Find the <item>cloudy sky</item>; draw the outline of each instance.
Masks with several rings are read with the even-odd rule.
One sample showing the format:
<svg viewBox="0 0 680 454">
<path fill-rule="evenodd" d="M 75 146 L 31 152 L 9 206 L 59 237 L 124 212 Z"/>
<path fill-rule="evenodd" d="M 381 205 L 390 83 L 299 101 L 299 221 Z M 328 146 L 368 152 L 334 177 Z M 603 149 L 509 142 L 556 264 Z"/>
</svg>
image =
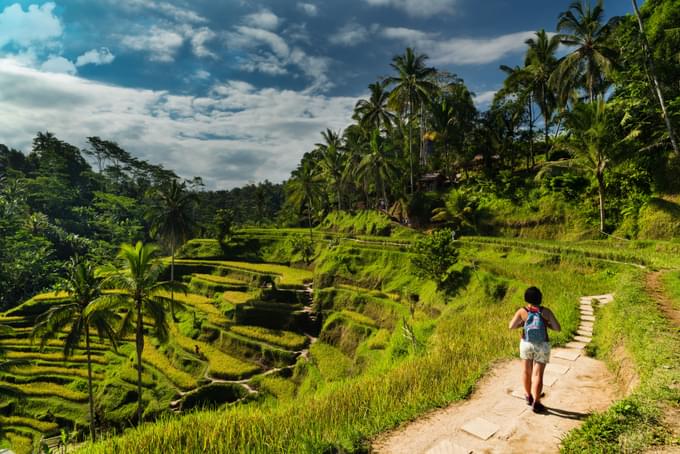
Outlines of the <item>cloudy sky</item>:
<svg viewBox="0 0 680 454">
<path fill-rule="evenodd" d="M 160 163 L 186 177 L 201 176 L 210 188 L 228 188 L 265 179 L 276 182 L 286 179 L 302 154 L 319 141 L 320 131 L 327 127 L 338 131 L 349 123 L 355 100 L 366 94 L 368 83 L 391 73 L 390 59 L 410 45 L 430 57 L 429 64 L 459 74 L 477 96 L 478 107 L 484 108 L 503 81 L 498 66 L 521 64 L 525 41 L 536 29 L 554 30 L 558 13 L 567 8 L 570 0 L 164 0 L 56 0 L 47 2 L 0 0 L 0 143 L 28 152 L 35 132 L 49 130 L 62 139 L 82 147 L 87 136 L 95 135 L 114 140 L 137 157 Z M 606 0 L 605 6 L 608 16 L 629 13 L 630 3 L 626 0 Z"/>
</svg>

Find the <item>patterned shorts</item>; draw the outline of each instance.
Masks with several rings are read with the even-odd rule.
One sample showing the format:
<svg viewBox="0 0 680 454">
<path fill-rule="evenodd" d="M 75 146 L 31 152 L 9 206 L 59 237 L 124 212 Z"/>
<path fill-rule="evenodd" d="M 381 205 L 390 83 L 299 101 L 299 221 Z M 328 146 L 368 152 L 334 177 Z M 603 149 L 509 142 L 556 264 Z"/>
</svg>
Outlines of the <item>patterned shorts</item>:
<svg viewBox="0 0 680 454">
<path fill-rule="evenodd" d="M 542 342 L 534 343 L 521 340 L 520 343 L 520 358 L 526 360 L 532 360 L 540 363 L 547 364 L 549 361 L 551 348 L 549 342 Z"/>
</svg>

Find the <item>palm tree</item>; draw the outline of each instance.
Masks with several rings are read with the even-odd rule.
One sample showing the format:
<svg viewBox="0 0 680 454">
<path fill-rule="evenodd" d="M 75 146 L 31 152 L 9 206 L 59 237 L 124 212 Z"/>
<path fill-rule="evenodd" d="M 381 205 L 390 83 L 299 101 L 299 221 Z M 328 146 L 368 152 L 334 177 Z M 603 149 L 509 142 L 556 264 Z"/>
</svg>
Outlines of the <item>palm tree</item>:
<svg viewBox="0 0 680 454">
<path fill-rule="evenodd" d="M 389 110 L 388 105 L 390 94 L 386 89 L 388 85 L 386 81 L 379 81 L 368 85 L 371 92 L 369 100 L 361 99 L 356 103 L 354 111 L 354 117 L 362 126 L 371 130 L 384 128 L 389 129 L 396 116 Z"/>
<path fill-rule="evenodd" d="M 530 38 L 525 41 L 528 46 L 525 62 L 525 69 L 532 80 L 531 84 L 534 91 L 534 97 L 537 101 L 544 121 L 544 128 L 545 142 L 547 145 L 549 138 L 549 131 L 555 98 L 549 83 L 550 77 L 554 71 L 557 65 L 557 59 L 555 55 L 560 42 L 560 38 L 557 34 L 549 37 L 545 30 L 536 31 L 536 39 Z"/>
<path fill-rule="evenodd" d="M 167 340 L 169 327 L 166 315 L 166 307 L 169 300 L 163 296 L 164 292 L 179 290 L 186 293 L 186 285 L 176 282 L 158 281 L 163 272 L 163 266 L 153 258 L 158 250 L 156 246 L 149 244 L 144 244 L 140 241 L 136 245 L 122 244 L 118 257 L 123 263 L 122 269 L 107 270 L 103 285 L 108 288 L 116 289 L 116 293 L 108 296 L 107 298 L 124 304 L 128 309 L 123 318 L 121 325 L 121 334 L 127 333 L 135 329 L 136 354 L 138 378 L 138 400 L 137 419 L 140 423 L 142 419 L 142 356 L 144 345 L 144 316 L 152 319 L 156 337 L 162 342 Z"/>
<path fill-rule="evenodd" d="M 314 209 L 315 203 L 319 198 L 320 192 L 322 188 L 322 181 L 316 171 L 315 167 L 310 159 L 303 159 L 297 169 L 292 172 L 292 178 L 288 181 L 289 198 L 293 204 L 301 209 L 306 203 L 309 225 L 310 239 L 313 239 L 312 222 L 312 212 Z"/>
<path fill-rule="evenodd" d="M 344 159 L 342 151 L 343 147 L 341 135 L 329 129 L 322 133 L 325 143 L 316 144 L 321 154 L 321 158 L 319 165 L 323 174 L 332 184 L 335 188 L 336 193 L 338 210 L 342 210 L 342 185 L 343 181 L 342 176 L 344 168 Z"/>
<path fill-rule="evenodd" d="M 151 235 L 160 237 L 169 243 L 171 252 L 170 282 L 174 283 L 174 271 L 176 247 L 184 243 L 188 238 L 195 223 L 194 218 L 194 210 L 196 199 L 195 193 L 186 191 L 186 186 L 185 182 L 179 183 L 177 179 L 172 179 L 165 185 L 152 192 L 154 199 L 147 215 L 148 219 L 151 223 Z M 175 318 L 174 292 L 171 291 L 171 301 L 170 305 L 173 319 Z"/>
<path fill-rule="evenodd" d="M 559 162 L 552 165 L 562 167 L 575 166 L 585 170 L 595 176 L 598 186 L 599 211 L 600 217 L 600 231 L 605 233 L 605 185 L 604 174 L 607 166 L 614 157 L 620 142 L 615 140 L 607 116 L 607 105 L 601 95 L 594 103 L 578 103 L 572 111 L 567 114 L 566 125 L 571 133 L 560 145 L 575 157 L 571 160 Z"/>
<path fill-rule="evenodd" d="M 90 328 L 95 328 L 100 339 L 108 339 L 116 348 L 117 342 L 117 335 L 114 327 L 119 319 L 116 308 L 111 302 L 102 299 L 102 278 L 95 273 L 94 266 L 86 260 L 71 259 L 67 267 L 66 290 L 69 296 L 66 302 L 53 306 L 38 317 L 32 333 L 33 337 L 41 337 L 41 350 L 48 338 L 61 333 L 64 329 L 68 329 L 68 333 L 64 341 L 64 357 L 70 357 L 79 346 L 84 332 L 88 374 L 88 387 L 91 440 L 95 442 L 95 427 L 90 338 Z"/>
<path fill-rule="evenodd" d="M 397 75 L 386 79 L 387 84 L 395 85 L 390 95 L 390 102 L 399 108 L 405 115 L 408 121 L 408 146 L 410 173 L 410 180 L 411 194 L 414 190 L 414 177 L 412 151 L 412 118 L 415 112 L 424 105 L 437 88 L 436 84 L 431 80 L 437 71 L 433 68 L 425 66 L 425 61 L 429 58 L 424 54 L 416 54 L 413 49 L 407 48 L 405 54 L 394 57 L 391 66 L 397 71 Z M 423 120 L 421 110 L 421 128 Z"/>
<path fill-rule="evenodd" d="M 385 203 L 385 207 L 389 207 L 386 188 L 388 182 L 395 179 L 396 169 L 387 153 L 386 140 L 380 136 L 379 130 L 375 129 L 372 134 L 369 151 L 364 157 L 360 163 L 357 170 L 359 175 L 375 182 L 376 186 L 376 192 L 381 194 Z"/>
<path fill-rule="evenodd" d="M 598 0 L 595 6 L 591 7 L 590 1 L 580 0 L 572 3 L 567 11 L 563 12 L 559 15 L 557 29 L 560 34 L 560 42 L 566 46 L 577 47 L 573 51 L 561 59 L 554 75 L 554 83 L 560 90 L 567 91 L 572 87 L 580 85 L 587 87 L 589 102 L 593 103 L 597 94 L 603 94 L 606 86 L 605 76 L 609 74 L 615 66 L 616 54 L 606 43 L 610 28 L 604 21 L 603 0 Z"/>
</svg>

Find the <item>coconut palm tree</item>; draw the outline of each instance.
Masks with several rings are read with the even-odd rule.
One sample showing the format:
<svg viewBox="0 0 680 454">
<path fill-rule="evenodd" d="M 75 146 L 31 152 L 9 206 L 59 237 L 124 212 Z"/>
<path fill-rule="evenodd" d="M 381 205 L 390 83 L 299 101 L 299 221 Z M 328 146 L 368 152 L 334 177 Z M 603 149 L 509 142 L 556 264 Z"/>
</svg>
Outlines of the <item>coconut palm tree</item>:
<svg viewBox="0 0 680 454">
<path fill-rule="evenodd" d="M 141 423 L 143 406 L 142 399 L 142 357 L 144 346 L 144 317 L 150 318 L 153 323 L 155 336 L 162 342 L 167 340 L 169 328 L 166 313 L 168 304 L 178 304 L 163 296 L 167 291 L 182 291 L 186 293 L 186 286 L 178 282 L 159 281 L 164 270 L 162 264 L 154 258 L 159 248 L 151 244 L 144 244 L 140 241 L 136 245 L 122 244 L 118 257 L 122 262 L 122 267 L 118 269 L 113 268 L 105 269 L 106 277 L 103 282 L 103 287 L 116 289 L 116 293 L 106 296 L 111 300 L 124 305 L 128 309 L 122 318 L 120 334 L 124 335 L 135 329 L 135 336 L 138 384 L 138 398 L 137 421 Z"/>
<path fill-rule="evenodd" d="M 388 103 L 390 94 L 387 90 L 388 81 L 378 81 L 368 85 L 371 92 L 369 99 L 361 99 L 356 103 L 354 111 L 354 117 L 362 126 L 371 130 L 375 129 L 390 128 L 395 118 L 395 114 L 389 110 Z"/>
<path fill-rule="evenodd" d="M 560 34 L 560 43 L 570 47 L 576 47 L 573 51 L 562 58 L 553 76 L 553 84 L 563 91 L 569 91 L 573 87 L 581 85 L 586 88 L 590 102 L 594 102 L 597 94 L 603 94 L 606 88 L 606 83 L 605 79 L 615 66 L 617 57 L 615 51 L 608 46 L 606 41 L 611 27 L 604 22 L 603 0 L 597 0 L 596 6 L 592 7 L 590 1 L 580 0 L 572 3 L 567 11 L 560 13 L 558 20 L 557 29 Z"/>
<path fill-rule="evenodd" d="M 555 55 L 560 42 L 560 36 L 554 35 L 549 37 L 545 30 L 536 31 L 536 38 L 530 38 L 525 41 L 528 47 L 525 59 L 525 68 L 531 80 L 531 85 L 534 92 L 534 98 L 538 103 L 544 122 L 544 130 L 545 142 L 547 145 L 549 138 L 549 129 L 552 117 L 553 109 L 555 102 L 555 96 L 549 83 L 550 78 L 557 65 L 557 59 Z"/>
<path fill-rule="evenodd" d="M 95 442 L 95 427 L 90 336 L 90 329 L 94 327 L 100 339 L 108 339 L 116 348 L 117 342 L 117 334 L 115 328 L 119 319 L 115 305 L 108 301 L 102 299 L 102 278 L 95 273 L 94 266 L 88 261 L 75 258 L 67 265 L 67 277 L 65 281 L 65 287 L 69 298 L 64 302 L 53 306 L 38 317 L 31 336 L 41 338 L 41 350 L 49 338 L 59 334 L 66 329 L 68 333 L 64 340 L 64 347 L 63 352 L 65 357 L 70 357 L 80 345 L 84 333 L 88 373 L 88 390 L 91 440 Z"/>
<path fill-rule="evenodd" d="M 299 166 L 292 173 L 292 178 L 288 181 L 289 200 L 301 210 L 305 204 L 307 207 L 309 226 L 310 239 L 313 239 L 312 220 L 312 214 L 316 203 L 319 199 L 322 188 L 322 180 L 311 160 L 303 158 Z"/>
<path fill-rule="evenodd" d="M 324 177 L 334 186 L 336 194 L 338 210 L 342 210 L 342 187 L 343 181 L 342 176 L 344 168 L 343 144 L 341 135 L 329 129 L 322 133 L 325 143 L 318 143 L 316 145 L 320 152 L 321 158 L 318 164 Z"/>
<path fill-rule="evenodd" d="M 408 149 L 410 173 L 410 184 L 411 194 L 414 190 L 414 175 L 412 151 L 412 124 L 413 116 L 427 101 L 436 90 L 437 86 L 432 80 L 437 71 L 433 68 L 425 65 L 428 56 L 424 54 L 416 54 L 412 48 L 407 48 L 405 53 L 394 57 L 391 64 L 392 68 L 397 71 L 397 75 L 386 78 L 386 83 L 394 86 L 389 98 L 391 103 L 405 116 L 408 123 Z M 421 128 L 423 122 L 421 109 Z"/>
<path fill-rule="evenodd" d="M 596 179 L 598 186 L 599 212 L 600 216 L 600 231 L 605 233 L 605 184 L 604 175 L 608 165 L 615 158 L 619 145 L 622 141 L 615 139 L 610 123 L 607 117 L 607 105 L 602 96 L 599 96 L 594 103 L 579 103 L 567 115 L 565 122 L 570 134 L 558 145 L 572 154 L 573 159 L 554 163 L 551 167 L 567 167 L 574 166 L 592 174 Z"/>
<path fill-rule="evenodd" d="M 151 222 L 151 235 L 160 237 L 169 244 L 171 253 L 170 282 L 174 283 L 175 254 L 176 248 L 182 244 L 188 239 L 195 224 L 194 215 L 194 209 L 197 200 L 195 193 L 187 191 L 185 182 L 180 183 L 177 179 L 172 179 L 165 185 L 152 191 L 152 204 L 146 218 Z M 170 305 L 173 319 L 175 318 L 174 292 L 171 291 L 171 301 Z"/>
<path fill-rule="evenodd" d="M 381 195 L 385 204 L 385 207 L 389 207 L 389 202 L 387 196 L 387 184 L 396 178 L 396 169 L 390 158 L 387 148 L 387 142 L 384 138 L 380 136 L 380 131 L 375 129 L 372 134 L 368 152 L 359 164 L 357 171 L 360 176 L 374 182 L 376 186 L 376 193 Z"/>
</svg>

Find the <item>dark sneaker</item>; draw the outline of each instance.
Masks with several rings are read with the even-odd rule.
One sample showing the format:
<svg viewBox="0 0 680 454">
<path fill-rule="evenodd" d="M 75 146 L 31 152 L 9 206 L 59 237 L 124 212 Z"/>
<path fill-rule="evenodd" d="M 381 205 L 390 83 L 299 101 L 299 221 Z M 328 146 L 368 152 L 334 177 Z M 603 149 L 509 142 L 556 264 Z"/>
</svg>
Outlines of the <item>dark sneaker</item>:
<svg viewBox="0 0 680 454">
<path fill-rule="evenodd" d="M 529 394 L 530 395 L 525 395 L 525 398 L 527 405 L 532 406 L 534 401 L 533 396 Z"/>
<path fill-rule="evenodd" d="M 546 411 L 546 407 L 542 404 L 539 402 L 534 402 L 532 406 L 532 409 L 534 413 L 545 413 Z"/>
</svg>

